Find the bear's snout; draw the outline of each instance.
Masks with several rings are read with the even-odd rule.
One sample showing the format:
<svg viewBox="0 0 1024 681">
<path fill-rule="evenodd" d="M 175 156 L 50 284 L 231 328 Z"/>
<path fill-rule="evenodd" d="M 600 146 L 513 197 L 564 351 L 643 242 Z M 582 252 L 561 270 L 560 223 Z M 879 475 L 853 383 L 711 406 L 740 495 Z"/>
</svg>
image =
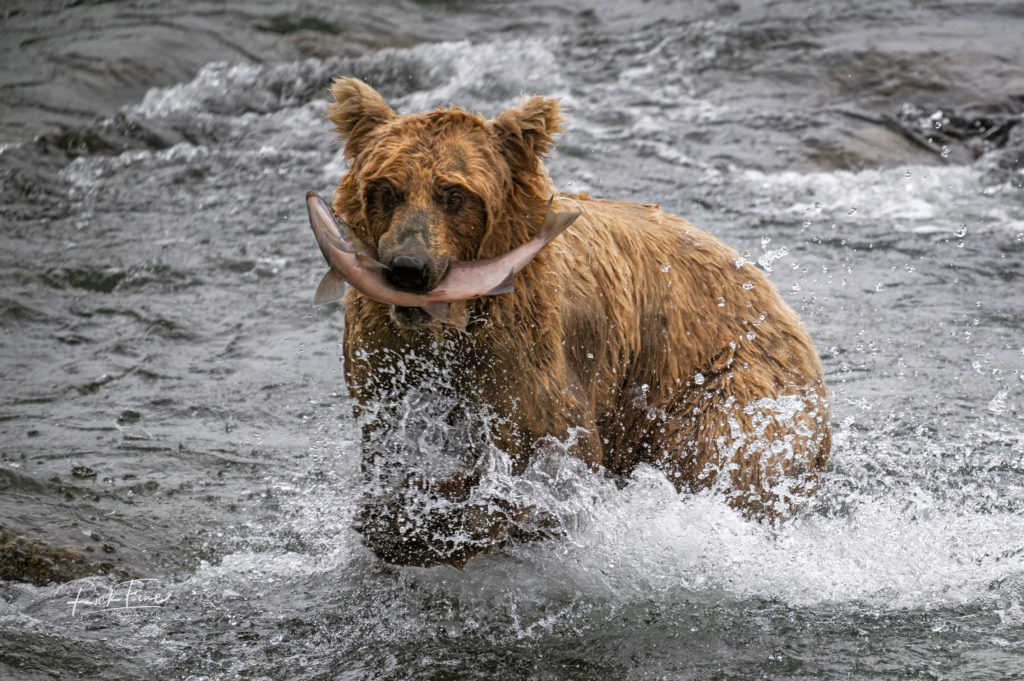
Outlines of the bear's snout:
<svg viewBox="0 0 1024 681">
<path fill-rule="evenodd" d="M 392 257 L 386 272 L 386 278 L 388 282 L 397 288 L 416 293 L 425 293 L 431 289 L 431 268 L 427 259 L 419 254 L 411 254 L 401 253 Z"/>
</svg>

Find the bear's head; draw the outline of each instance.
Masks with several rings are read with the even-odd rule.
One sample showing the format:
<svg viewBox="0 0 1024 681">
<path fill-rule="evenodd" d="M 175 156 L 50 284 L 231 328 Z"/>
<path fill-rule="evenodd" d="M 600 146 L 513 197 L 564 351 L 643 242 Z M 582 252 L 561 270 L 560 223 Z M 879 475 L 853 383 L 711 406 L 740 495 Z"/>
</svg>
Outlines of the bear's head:
<svg viewBox="0 0 1024 681">
<path fill-rule="evenodd" d="M 544 215 L 546 203 L 553 190 L 541 161 L 553 144 L 553 135 L 562 131 L 558 100 L 544 97 L 533 97 L 489 120 L 456 107 L 409 115 L 396 115 L 378 92 L 356 78 L 341 78 L 332 83 L 328 115 L 340 137 L 346 141 L 345 152 L 349 167 L 336 192 L 334 207 L 364 240 L 375 245 L 391 285 L 411 292 L 426 292 L 438 286 L 454 260 L 473 260 L 498 256 L 533 237 Z M 412 328 L 427 325 L 431 318 L 419 308 L 392 308 L 391 317 L 399 327 Z"/>
</svg>

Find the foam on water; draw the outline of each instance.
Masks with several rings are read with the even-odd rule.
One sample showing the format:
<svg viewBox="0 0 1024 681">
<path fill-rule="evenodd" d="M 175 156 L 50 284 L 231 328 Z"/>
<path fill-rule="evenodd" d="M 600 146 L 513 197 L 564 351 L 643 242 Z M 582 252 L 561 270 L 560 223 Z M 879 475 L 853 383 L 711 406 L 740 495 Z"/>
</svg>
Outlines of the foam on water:
<svg viewBox="0 0 1024 681">
<path fill-rule="evenodd" d="M 565 80 L 549 39 L 521 39 L 510 41 L 497 41 L 480 44 L 465 42 L 431 44 L 374 56 L 374 60 L 393 58 L 407 59 L 428 69 L 428 76 L 421 86 L 396 99 L 397 109 L 404 113 L 429 110 L 434 107 L 455 104 L 471 110 L 481 110 L 492 114 L 495 106 L 514 101 L 522 94 L 542 93 L 549 96 L 564 97 L 568 94 Z"/>
<path fill-rule="evenodd" d="M 236 116 L 267 113 L 300 107 L 312 99 L 325 97 L 329 83 L 339 76 L 357 76 L 380 88 L 388 102 L 402 114 L 456 103 L 468 109 L 487 109 L 518 97 L 521 93 L 542 92 L 551 96 L 567 96 L 566 85 L 552 48 L 556 43 L 549 39 L 522 39 L 475 44 L 468 41 L 426 43 L 407 48 L 388 48 L 359 58 L 309 59 L 303 61 L 266 65 L 219 62 L 205 65 L 191 82 L 148 90 L 141 103 L 125 108 L 127 114 L 153 119 L 181 115 L 214 114 Z"/>
<path fill-rule="evenodd" d="M 208 113 L 237 116 L 249 113 L 267 113 L 286 108 L 294 108 L 308 101 L 314 94 L 318 85 L 328 82 L 332 74 L 345 64 L 345 60 L 329 60 L 309 59 L 304 61 L 264 65 L 242 63 L 216 62 L 205 65 L 190 82 L 148 90 L 140 103 L 125 108 L 128 113 L 147 118 L 159 118 L 176 115 Z"/>
<path fill-rule="evenodd" d="M 911 166 L 897 169 L 875 169 L 859 171 L 807 172 L 784 171 L 771 173 L 757 170 L 745 170 L 740 173 L 741 181 L 762 198 L 759 205 L 777 215 L 781 210 L 806 219 L 860 224 L 870 231 L 873 225 L 895 226 L 900 231 L 951 236 L 992 231 L 1015 233 L 1024 229 L 1024 211 L 1013 211 L 1011 203 L 976 201 L 976 197 L 1015 191 L 1011 183 L 989 186 L 982 185 L 982 171 L 972 166 Z"/>
</svg>

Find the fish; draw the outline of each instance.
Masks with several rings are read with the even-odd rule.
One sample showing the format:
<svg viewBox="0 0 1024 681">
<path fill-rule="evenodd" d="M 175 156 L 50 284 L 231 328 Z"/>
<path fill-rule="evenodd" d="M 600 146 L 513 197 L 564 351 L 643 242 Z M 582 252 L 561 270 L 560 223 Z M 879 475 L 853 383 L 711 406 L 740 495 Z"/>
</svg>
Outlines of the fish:
<svg viewBox="0 0 1024 681">
<path fill-rule="evenodd" d="M 318 285 L 314 298 L 315 306 L 342 300 L 348 284 L 365 295 L 377 301 L 402 307 L 420 307 L 436 320 L 447 322 L 450 303 L 512 292 L 514 288 L 514 276 L 580 216 L 580 212 L 552 212 L 553 195 L 548 202 L 545 217 L 537 234 L 533 239 L 497 257 L 473 261 L 452 261 L 448 272 L 435 288 L 425 293 L 415 293 L 396 288 L 386 280 L 384 273 L 388 268 L 380 262 L 375 248 L 360 239 L 351 226 L 336 217 L 329 205 L 315 192 L 307 192 L 306 199 L 310 223 L 319 248 L 330 268 Z"/>
</svg>

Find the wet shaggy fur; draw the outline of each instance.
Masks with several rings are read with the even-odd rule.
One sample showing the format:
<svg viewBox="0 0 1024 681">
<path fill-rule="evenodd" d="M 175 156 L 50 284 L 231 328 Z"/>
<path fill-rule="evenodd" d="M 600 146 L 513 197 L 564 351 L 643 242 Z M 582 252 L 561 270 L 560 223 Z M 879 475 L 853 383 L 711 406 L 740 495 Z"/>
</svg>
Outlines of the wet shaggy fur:
<svg viewBox="0 0 1024 681">
<path fill-rule="evenodd" d="M 351 395 L 377 415 L 365 428 L 366 467 L 371 469 L 394 416 L 388 412 L 420 379 L 418 366 L 438 362 L 457 391 L 501 416 L 491 434 L 520 470 L 528 464 L 540 439 L 572 437 L 572 455 L 612 476 L 626 476 L 639 464 L 655 465 L 684 493 L 716 487 L 737 507 L 753 517 L 774 519 L 812 492 L 828 458 L 830 446 L 828 403 L 819 357 L 803 325 L 764 274 L 710 234 L 654 206 L 565 194 L 554 188 L 542 162 L 562 124 L 558 101 L 535 96 L 489 120 L 456 107 L 399 117 L 375 90 L 358 80 L 345 78 L 335 81 L 327 114 L 344 140 L 349 169 L 341 179 L 332 207 L 388 262 L 403 254 L 425 263 L 422 287 L 436 286 L 451 261 L 496 257 L 534 237 L 552 195 L 555 210 L 583 212 L 573 225 L 515 277 L 515 292 L 452 305 L 448 324 L 441 326 L 417 309 L 391 308 L 351 290 L 346 300 L 344 351 L 346 377 Z M 409 522 L 410 487 L 367 501 L 360 520 L 366 542 L 383 558 L 403 564 L 461 563 L 474 554 L 515 538 L 539 534 L 526 526 L 529 509 L 459 507 L 477 480 L 468 470 L 429 489 L 448 503 L 448 514 Z M 452 525 L 462 540 L 449 538 Z"/>
</svg>

